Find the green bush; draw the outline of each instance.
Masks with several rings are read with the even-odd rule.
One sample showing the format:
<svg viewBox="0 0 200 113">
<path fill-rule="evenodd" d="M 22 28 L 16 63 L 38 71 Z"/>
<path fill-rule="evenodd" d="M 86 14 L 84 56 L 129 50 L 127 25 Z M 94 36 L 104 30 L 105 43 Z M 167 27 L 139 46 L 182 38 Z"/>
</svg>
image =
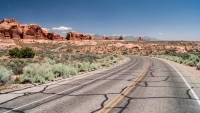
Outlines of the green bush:
<svg viewBox="0 0 200 113">
<path fill-rule="evenodd" d="M 196 62 L 193 60 L 189 60 L 186 64 L 186 65 L 191 66 L 196 66 Z"/>
<path fill-rule="evenodd" d="M 35 52 L 31 49 L 33 48 L 27 47 L 22 47 L 21 49 L 15 48 L 14 48 L 10 50 L 9 49 L 9 54 L 11 58 L 33 58 L 35 56 Z"/>
<path fill-rule="evenodd" d="M 35 52 L 31 49 L 33 48 L 27 47 L 22 47 L 20 51 L 21 51 L 22 58 L 33 58 L 35 56 Z"/>
<path fill-rule="evenodd" d="M 9 50 L 9 54 L 11 58 L 21 58 L 22 57 L 20 49 L 19 50 L 16 46 L 15 48 Z"/>
<path fill-rule="evenodd" d="M 16 84 L 20 84 L 21 82 L 21 80 L 18 76 L 16 79 L 15 77 L 14 83 Z"/>
<path fill-rule="evenodd" d="M 70 75 L 76 75 L 78 73 L 78 69 L 74 67 L 66 67 L 69 68 L 70 72 Z"/>
<path fill-rule="evenodd" d="M 49 58 L 45 57 L 44 60 L 44 62 L 52 65 L 56 63 L 55 60 L 53 60 Z"/>
<path fill-rule="evenodd" d="M 88 72 L 86 71 L 91 71 L 92 70 L 90 64 L 91 66 L 90 62 L 85 62 L 83 63 L 82 64 L 80 70 L 81 71 Z"/>
<path fill-rule="evenodd" d="M 93 54 L 89 54 L 75 53 L 77 54 L 71 53 L 49 52 L 43 53 L 45 52 L 38 52 L 37 50 L 37 55 L 38 57 L 34 60 L 38 60 L 36 62 L 32 60 L 25 64 L 23 70 L 23 74 L 20 79 L 22 83 L 31 82 L 31 83 L 38 82 L 43 83 L 48 80 L 52 80 L 57 77 L 68 77 L 71 75 L 76 75 L 78 72 L 83 71 L 81 72 L 86 72 L 98 69 L 102 66 L 108 66 L 113 63 L 115 63 L 124 58 L 126 58 L 125 57 L 117 55 L 109 55 L 97 54 L 99 55 Z M 24 63 L 28 60 L 26 59 L 20 59 L 22 60 L 11 61 L 18 64 L 23 60 Z M 44 54 L 44 56 L 40 56 Z M 15 66 L 12 67 L 16 67 L 16 64 Z M 14 60 L 16 59 L 11 59 Z"/>
<path fill-rule="evenodd" d="M 101 64 L 99 63 L 92 63 L 91 66 L 92 70 L 98 70 L 96 69 L 100 68 Z"/>
<path fill-rule="evenodd" d="M 62 77 L 68 77 L 70 75 L 70 71 L 67 67 L 67 66 L 61 63 L 56 64 L 52 65 L 53 68 L 52 69 L 55 76 L 56 74 L 56 78 L 57 76 Z"/>
<path fill-rule="evenodd" d="M 108 61 L 104 60 L 104 63 L 103 61 L 102 66 L 104 66 L 108 67 L 110 65 Z"/>
<path fill-rule="evenodd" d="M 11 80 L 11 75 L 13 74 L 11 70 L 7 70 L 5 67 L 1 66 L 0 67 L 0 83 L 4 84 L 8 81 Z"/>
<path fill-rule="evenodd" d="M 38 82 L 43 83 L 47 80 L 52 80 L 57 77 L 64 77 L 64 78 L 69 76 L 70 75 L 76 75 L 78 73 L 78 69 L 74 67 L 70 66 L 66 66 L 66 65 L 61 63 L 55 64 L 53 62 L 55 61 L 50 59 L 45 59 L 45 63 L 39 64 L 41 65 L 37 64 L 30 64 L 25 67 L 25 71 L 24 74 L 23 74 L 21 79 L 23 83 L 28 82 L 35 83 L 33 82 Z M 54 64 L 51 64 L 49 63 L 53 63 Z"/>
<path fill-rule="evenodd" d="M 124 50 L 123 55 L 127 55 L 127 52 L 125 51 Z"/>
<path fill-rule="evenodd" d="M 200 70 L 200 61 L 195 65 L 197 66 L 197 70 Z"/>
<path fill-rule="evenodd" d="M 43 83 L 47 80 L 53 80 L 55 78 L 53 73 L 51 65 L 47 64 L 40 64 L 42 65 L 36 64 L 30 64 L 25 67 L 25 71 L 24 74 L 23 74 L 21 79 L 23 83 L 28 82 L 35 83 L 33 82 L 38 82 Z"/>
</svg>

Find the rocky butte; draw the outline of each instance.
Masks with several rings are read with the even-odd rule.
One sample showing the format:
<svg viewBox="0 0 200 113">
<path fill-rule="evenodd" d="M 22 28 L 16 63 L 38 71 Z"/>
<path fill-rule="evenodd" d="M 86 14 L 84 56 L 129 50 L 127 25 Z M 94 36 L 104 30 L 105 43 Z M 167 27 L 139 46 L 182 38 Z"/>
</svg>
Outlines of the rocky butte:
<svg viewBox="0 0 200 113">
<path fill-rule="evenodd" d="M 65 35 L 67 35 L 66 38 L 68 40 L 123 40 L 123 38 L 121 35 L 119 38 L 115 38 L 107 37 L 104 36 L 98 39 L 96 39 L 91 35 L 84 34 L 72 32 L 69 32 Z"/>
<path fill-rule="evenodd" d="M 72 32 L 73 31 L 69 32 L 65 35 L 67 35 L 66 38 L 68 40 L 94 40 L 94 37 L 91 35 L 84 34 Z"/>
<path fill-rule="evenodd" d="M 144 41 L 146 40 L 141 37 L 139 37 L 138 40 L 138 42 L 146 42 Z"/>
<path fill-rule="evenodd" d="M 8 19 L 4 18 L 1 22 L 0 20 L 0 39 L 33 39 L 50 40 L 63 40 L 63 37 L 60 35 L 52 33 L 54 32 L 49 32 L 41 28 L 39 25 L 35 24 L 29 24 L 31 25 L 24 24 L 20 24 L 14 19 Z"/>
<path fill-rule="evenodd" d="M 123 40 L 123 37 L 121 35 L 119 38 L 115 38 L 103 36 L 104 37 L 102 37 L 98 40 Z"/>
</svg>

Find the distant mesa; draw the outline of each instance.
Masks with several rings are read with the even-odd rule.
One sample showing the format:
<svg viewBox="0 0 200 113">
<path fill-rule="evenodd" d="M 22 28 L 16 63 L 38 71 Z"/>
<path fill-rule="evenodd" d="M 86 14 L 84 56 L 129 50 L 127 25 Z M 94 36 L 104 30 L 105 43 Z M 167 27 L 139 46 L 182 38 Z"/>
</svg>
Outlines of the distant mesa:
<svg viewBox="0 0 200 113">
<path fill-rule="evenodd" d="M 77 33 L 70 31 L 72 32 L 68 32 L 66 38 L 67 40 L 123 40 L 123 37 L 121 36 L 118 38 L 106 37 L 104 36 L 100 38 L 97 38 L 95 39 L 94 36 L 85 34 Z"/>
<path fill-rule="evenodd" d="M 104 36 L 98 39 L 101 40 L 123 40 L 123 37 L 121 36 L 118 38 L 108 37 Z"/>
<path fill-rule="evenodd" d="M 68 31 L 66 38 L 68 40 L 94 40 L 94 37 L 91 35 L 84 34 L 72 32 L 73 31 L 69 32 Z"/>
<path fill-rule="evenodd" d="M 138 42 L 145 42 L 145 39 L 141 37 L 139 37 L 138 40 Z"/>
<path fill-rule="evenodd" d="M 42 29 L 39 25 L 35 24 L 29 24 L 31 25 L 24 24 L 20 24 L 14 19 L 8 19 L 4 18 L 1 22 L 0 20 L 0 39 L 34 39 L 51 40 L 63 40 L 63 37 L 60 35 L 52 33 L 54 32 L 49 32 L 45 30 Z"/>
</svg>

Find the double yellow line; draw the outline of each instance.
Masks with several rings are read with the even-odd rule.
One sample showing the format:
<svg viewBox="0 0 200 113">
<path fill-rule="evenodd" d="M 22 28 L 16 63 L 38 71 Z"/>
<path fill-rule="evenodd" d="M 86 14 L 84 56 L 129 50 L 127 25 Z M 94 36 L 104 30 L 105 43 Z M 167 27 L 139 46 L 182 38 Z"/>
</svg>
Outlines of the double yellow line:
<svg viewBox="0 0 200 113">
<path fill-rule="evenodd" d="M 130 85 L 129 84 L 125 90 L 124 88 L 124 91 L 119 94 L 112 100 L 101 109 L 97 112 L 99 113 L 107 113 L 113 109 L 113 107 L 114 107 L 128 94 L 136 85 L 143 77 L 147 72 L 149 70 L 150 66 L 150 62 L 151 61 L 147 60 L 148 64 L 144 71 L 139 75 L 141 76 L 138 76 Z"/>
</svg>

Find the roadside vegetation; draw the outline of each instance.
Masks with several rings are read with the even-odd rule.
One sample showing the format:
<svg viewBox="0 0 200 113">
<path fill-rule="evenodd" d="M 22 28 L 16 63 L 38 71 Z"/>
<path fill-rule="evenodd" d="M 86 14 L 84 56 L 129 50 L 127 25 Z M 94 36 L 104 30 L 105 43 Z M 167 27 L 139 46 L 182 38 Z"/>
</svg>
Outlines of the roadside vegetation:
<svg viewBox="0 0 200 113">
<path fill-rule="evenodd" d="M 148 56 L 161 58 L 173 61 L 178 63 L 183 64 L 187 66 L 196 67 L 197 70 L 200 70 L 200 53 L 175 53 L 171 54 L 152 54 Z"/>
<path fill-rule="evenodd" d="M 67 78 L 65 77 L 75 76 L 77 73 L 82 72 L 87 72 L 91 71 L 96 70 L 102 67 L 107 67 L 124 59 L 125 59 L 125 57 L 120 55 L 112 54 L 103 54 L 83 53 L 62 52 L 44 51 L 34 51 L 30 48 L 28 47 L 24 47 L 20 49 L 16 48 L 10 50 L 6 52 L 2 52 L 3 55 L 9 57 L 5 59 L 0 59 L 0 85 L 4 85 L 8 83 L 45 83 L 45 81 L 51 81 L 58 77 Z M 13 78 L 14 75 L 20 75 L 14 79 Z"/>
</svg>

